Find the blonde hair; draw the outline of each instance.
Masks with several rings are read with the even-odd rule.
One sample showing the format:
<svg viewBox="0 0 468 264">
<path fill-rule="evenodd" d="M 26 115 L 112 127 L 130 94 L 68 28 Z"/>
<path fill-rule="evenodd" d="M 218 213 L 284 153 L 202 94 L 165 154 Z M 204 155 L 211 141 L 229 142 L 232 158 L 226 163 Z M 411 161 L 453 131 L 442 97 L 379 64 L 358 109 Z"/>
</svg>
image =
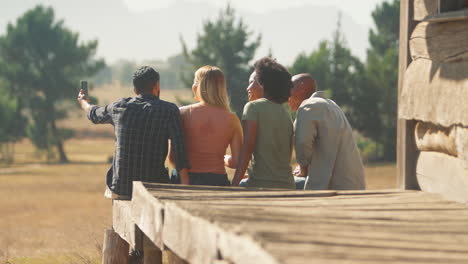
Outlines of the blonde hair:
<svg viewBox="0 0 468 264">
<path fill-rule="evenodd" d="M 230 111 L 229 100 L 227 93 L 226 83 L 224 75 L 221 69 L 217 67 L 208 65 L 200 68 L 195 72 L 195 76 L 194 83 L 197 87 L 197 96 L 204 102 L 210 105 L 217 106 L 225 109 Z"/>
</svg>

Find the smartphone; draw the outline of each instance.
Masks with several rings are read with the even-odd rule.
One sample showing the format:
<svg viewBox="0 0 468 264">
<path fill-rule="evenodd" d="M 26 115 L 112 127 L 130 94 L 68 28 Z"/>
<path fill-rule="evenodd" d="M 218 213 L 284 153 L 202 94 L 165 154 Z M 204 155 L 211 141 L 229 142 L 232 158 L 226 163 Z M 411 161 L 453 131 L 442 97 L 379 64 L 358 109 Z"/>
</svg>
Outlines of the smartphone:
<svg viewBox="0 0 468 264">
<path fill-rule="evenodd" d="M 83 91 L 86 97 L 89 97 L 88 90 L 88 82 L 83 80 L 81 82 L 81 88 Z"/>
</svg>

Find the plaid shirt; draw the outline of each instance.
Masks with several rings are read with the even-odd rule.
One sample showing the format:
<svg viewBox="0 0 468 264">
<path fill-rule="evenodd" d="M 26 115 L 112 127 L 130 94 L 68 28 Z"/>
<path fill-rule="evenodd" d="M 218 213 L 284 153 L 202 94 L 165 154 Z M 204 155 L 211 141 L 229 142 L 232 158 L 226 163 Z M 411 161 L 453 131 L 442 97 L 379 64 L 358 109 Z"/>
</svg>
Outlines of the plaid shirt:
<svg viewBox="0 0 468 264">
<path fill-rule="evenodd" d="M 88 113 L 89 120 L 96 124 L 113 124 L 116 138 L 115 147 L 115 152 L 112 165 L 107 174 L 106 183 L 113 192 L 120 195 L 131 196 L 132 190 L 132 181 L 141 181 L 163 183 L 169 183 L 169 176 L 164 164 L 168 153 L 168 140 L 170 139 L 177 170 L 190 167 L 186 154 L 180 115 L 178 107 L 174 104 L 161 100 L 156 95 L 144 94 L 131 98 L 124 98 L 104 107 L 92 106 Z"/>
</svg>

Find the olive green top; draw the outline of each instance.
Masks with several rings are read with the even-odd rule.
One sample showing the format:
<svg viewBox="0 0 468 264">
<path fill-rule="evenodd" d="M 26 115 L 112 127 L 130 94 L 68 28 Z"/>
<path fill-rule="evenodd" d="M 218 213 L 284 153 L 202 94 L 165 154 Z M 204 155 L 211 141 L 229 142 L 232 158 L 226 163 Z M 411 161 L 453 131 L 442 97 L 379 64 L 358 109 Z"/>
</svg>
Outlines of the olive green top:
<svg viewBox="0 0 468 264">
<path fill-rule="evenodd" d="M 291 117 L 285 106 L 268 100 L 263 98 L 245 104 L 242 120 L 247 120 L 254 121 L 257 125 L 257 131 L 255 147 L 248 172 L 249 176 L 248 187 L 280 188 L 295 189 L 294 179 L 292 173 L 290 164 L 293 141 L 293 126 Z"/>
</svg>

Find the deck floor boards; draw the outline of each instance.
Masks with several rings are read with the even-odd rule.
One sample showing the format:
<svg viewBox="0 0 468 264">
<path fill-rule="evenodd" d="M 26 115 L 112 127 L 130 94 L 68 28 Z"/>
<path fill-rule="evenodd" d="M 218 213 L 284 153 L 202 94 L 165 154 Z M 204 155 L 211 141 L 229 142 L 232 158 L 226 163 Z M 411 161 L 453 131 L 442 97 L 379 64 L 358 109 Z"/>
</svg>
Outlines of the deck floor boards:
<svg viewBox="0 0 468 264">
<path fill-rule="evenodd" d="M 164 185 L 140 183 L 135 183 L 134 192 L 146 192 L 146 199 L 139 199 L 138 203 L 148 203 L 140 206 L 148 208 L 153 205 L 164 210 L 146 210 L 151 214 L 159 213 L 165 215 L 161 217 L 151 215 L 147 219 L 162 219 L 163 223 L 150 223 L 144 221 L 144 213 L 139 212 L 139 219 L 114 220 L 114 226 L 116 221 L 134 221 L 143 230 L 153 230 L 151 225 L 158 226 L 157 231 L 152 234 L 158 242 L 169 246 L 176 254 L 193 263 L 214 263 L 217 258 L 233 263 L 468 263 L 468 205 L 445 200 L 438 195 L 414 191 L 385 190 L 381 191 L 295 191 Z M 136 208 L 128 205 L 124 208 Z"/>
</svg>

